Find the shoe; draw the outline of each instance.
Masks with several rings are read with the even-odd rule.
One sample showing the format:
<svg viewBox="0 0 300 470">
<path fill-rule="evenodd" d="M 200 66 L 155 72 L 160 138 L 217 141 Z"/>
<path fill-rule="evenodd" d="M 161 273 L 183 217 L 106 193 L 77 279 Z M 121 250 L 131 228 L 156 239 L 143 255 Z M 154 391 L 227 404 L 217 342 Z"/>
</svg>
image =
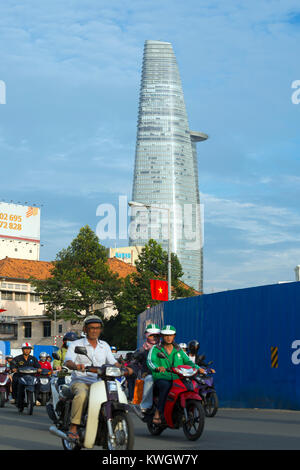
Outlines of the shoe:
<svg viewBox="0 0 300 470">
<path fill-rule="evenodd" d="M 36 399 L 35 405 L 37 406 L 41 406 L 41 403 L 37 400 Z"/>
<path fill-rule="evenodd" d="M 132 406 L 131 408 L 136 415 L 141 419 L 145 418 L 144 417 L 144 413 L 140 407 L 139 405 L 135 406 Z"/>
</svg>

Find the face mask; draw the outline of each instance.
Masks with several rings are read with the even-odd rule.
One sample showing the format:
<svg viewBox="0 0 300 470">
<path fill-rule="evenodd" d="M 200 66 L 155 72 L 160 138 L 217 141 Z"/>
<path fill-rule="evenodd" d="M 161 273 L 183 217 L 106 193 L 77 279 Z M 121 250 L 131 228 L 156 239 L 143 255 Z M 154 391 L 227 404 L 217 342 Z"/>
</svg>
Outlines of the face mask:
<svg viewBox="0 0 300 470">
<path fill-rule="evenodd" d="M 67 347 L 69 347 L 71 343 L 71 341 L 67 341 L 66 343 Z"/>
</svg>

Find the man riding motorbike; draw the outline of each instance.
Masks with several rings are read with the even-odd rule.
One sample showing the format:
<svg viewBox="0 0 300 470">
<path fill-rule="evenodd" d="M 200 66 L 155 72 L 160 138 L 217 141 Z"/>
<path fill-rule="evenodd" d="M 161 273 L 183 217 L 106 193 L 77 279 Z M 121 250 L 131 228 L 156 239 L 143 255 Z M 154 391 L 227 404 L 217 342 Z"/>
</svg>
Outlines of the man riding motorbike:
<svg viewBox="0 0 300 470">
<path fill-rule="evenodd" d="M 86 337 L 73 341 L 69 346 L 65 358 L 64 365 L 72 370 L 72 381 L 70 387 L 74 397 L 72 401 L 71 416 L 71 422 L 68 434 L 68 437 L 76 441 L 79 437 L 77 428 L 81 421 L 81 418 L 84 407 L 87 403 L 90 385 L 97 381 L 97 374 L 85 371 L 85 367 L 93 365 L 96 367 L 100 367 L 105 364 L 108 364 L 120 367 L 120 365 L 113 356 L 110 346 L 104 341 L 98 340 L 103 327 L 103 322 L 99 317 L 92 315 L 85 318 L 83 330 L 86 335 Z M 74 351 L 76 346 L 82 346 L 86 347 L 89 357 L 78 354 Z"/>
<path fill-rule="evenodd" d="M 151 371 L 147 365 L 147 357 L 149 352 L 151 348 L 159 343 L 160 337 L 160 329 L 158 325 L 152 323 L 147 325 L 145 329 L 144 334 L 146 340 L 140 349 L 136 350 L 133 354 L 133 360 L 128 364 L 129 370 L 132 369 L 135 377 L 142 377 L 144 380 L 143 395 L 142 400 L 140 404 L 133 407 L 133 411 L 141 418 L 143 418 L 148 409 L 152 408 L 153 398 L 153 380 Z"/>
<path fill-rule="evenodd" d="M 152 372 L 155 388 L 158 392 L 158 404 L 153 419 L 154 424 L 160 424 L 164 418 L 164 408 L 168 393 L 172 385 L 172 380 L 178 378 L 177 374 L 165 371 L 167 368 L 182 365 L 189 365 L 193 367 L 199 368 L 175 342 L 176 330 L 174 326 L 170 325 L 167 325 L 162 328 L 161 333 L 162 343 L 158 345 L 153 346 L 149 352 L 147 359 L 147 365 Z M 160 351 L 167 357 L 165 358 L 161 358 L 157 356 Z"/>
<path fill-rule="evenodd" d="M 63 371 L 62 368 L 69 345 L 74 341 L 79 339 L 79 337 L 76 332 L 70 331 L 63 336 L 63 342 L 61 348 L 57 352 L 59 359 L 55 359 L 53 362 L 53 370 L 57 370 L 58 371 L 57 378 L 58 376 L 57 384 L 61 386 L 64 382 L 64 380 L 65 376 L 69 373 L 67 371 Z"/>
<path fill-rule="evenodd" d="M 35 357 L 30 354 L 33 348 L 31 344 L 26 342 L 22 344 L 22 350 L 23 354 L 17 356 L 12 360 L 11 365 L 12 372 L 14 372 L 13 378 L 12 389 L 12 393 L 13 399 L 11 402 L 17 401 L 19 410 L 23 410 L 24 404 L 23 405 L 24 386 L 18 379 L 22 376 L 18 371 L 18 369 L 26 366 L 30 366 L 37 369 L 37 372 L 41 372 L 41 368 L 39 362 Z M 37 400 L 35 405 L 41 405 Z"/>
</svg>

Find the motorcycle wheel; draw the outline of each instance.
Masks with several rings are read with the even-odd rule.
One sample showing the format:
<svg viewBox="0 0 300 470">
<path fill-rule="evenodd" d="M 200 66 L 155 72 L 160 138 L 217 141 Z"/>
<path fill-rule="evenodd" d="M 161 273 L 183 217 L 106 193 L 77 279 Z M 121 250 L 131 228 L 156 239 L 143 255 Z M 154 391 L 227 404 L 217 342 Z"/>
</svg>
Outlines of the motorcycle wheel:
<svg viewBox="0 0 300 470">
<path fill-rule="evenodd" d="M 46 406 L 47 400 L 47 395 L 46 393 L 42 393 L 40 399 L 41 404 L 42 406 Z"/>
<path fill-rule="evenodd" d="M 204 409 L 206 417 L 212 417 L 216 415 L 219 405 L 219 403 L 217 395 L 215 391 L 211 392 L 212 393 L 207 394 L 204 405 Z"/>
<path fill-rule="evenodd" d="M 28 415 L 32 415 L 33 411 L 33 405 L 34 407 L 33 399 L 34 401 L 33 393 L 32 391 L 28 391 L 27 394 L 27 413 Z"/>
<path fill-rule="evenodd" d="M 134 445 L 134 430 L 132 421 L 130 416 L 126 412 L 118 411 L 113 415 L 112 425 L 114 434 L 116 438 L 116 444 L 114 448 L 109 439 L 108 432 L 107 435 L 107 446 L 108 450 L 132 450 Z"/>
<path fill-rule="evenodd" d="M 0 393 L 0 406 L 1 408 L 4 407 L 6 399 L 6 392 L 2 391 Z"/>
<path fill-rule="evenodd" d="M 204 429 L 205 417 L 205 413 L 201 403 L 196 400 L 187 400 L 186 405 L 186 409 L 188 417 L 188 421 L 183 422 L 183 429 L 184 433 L 188 440 L 193 441 L 199 439 Z"/>
</svg>

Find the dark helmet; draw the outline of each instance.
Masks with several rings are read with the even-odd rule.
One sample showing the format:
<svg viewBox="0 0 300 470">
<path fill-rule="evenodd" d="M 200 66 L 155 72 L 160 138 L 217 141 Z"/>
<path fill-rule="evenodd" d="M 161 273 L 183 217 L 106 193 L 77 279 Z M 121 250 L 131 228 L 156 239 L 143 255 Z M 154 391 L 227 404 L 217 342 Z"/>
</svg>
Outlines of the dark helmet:
<svg viewBox="0 0 300 470">
<path fill-rule="evenodd" d="M 199 349 L 200 345 L 198 341 L 196 340 L 191 340 L 188 344 L 188 348 L 189 352 L 193 355 L 196 355 Z"/>
<path fill-rule="evenodd" d="M 63 342 L 70 341 L 74 341 L 80 338 L 79 337 L 75 332 L 70 331 L 66 333 L 63 338 Z"/>
</svg>

